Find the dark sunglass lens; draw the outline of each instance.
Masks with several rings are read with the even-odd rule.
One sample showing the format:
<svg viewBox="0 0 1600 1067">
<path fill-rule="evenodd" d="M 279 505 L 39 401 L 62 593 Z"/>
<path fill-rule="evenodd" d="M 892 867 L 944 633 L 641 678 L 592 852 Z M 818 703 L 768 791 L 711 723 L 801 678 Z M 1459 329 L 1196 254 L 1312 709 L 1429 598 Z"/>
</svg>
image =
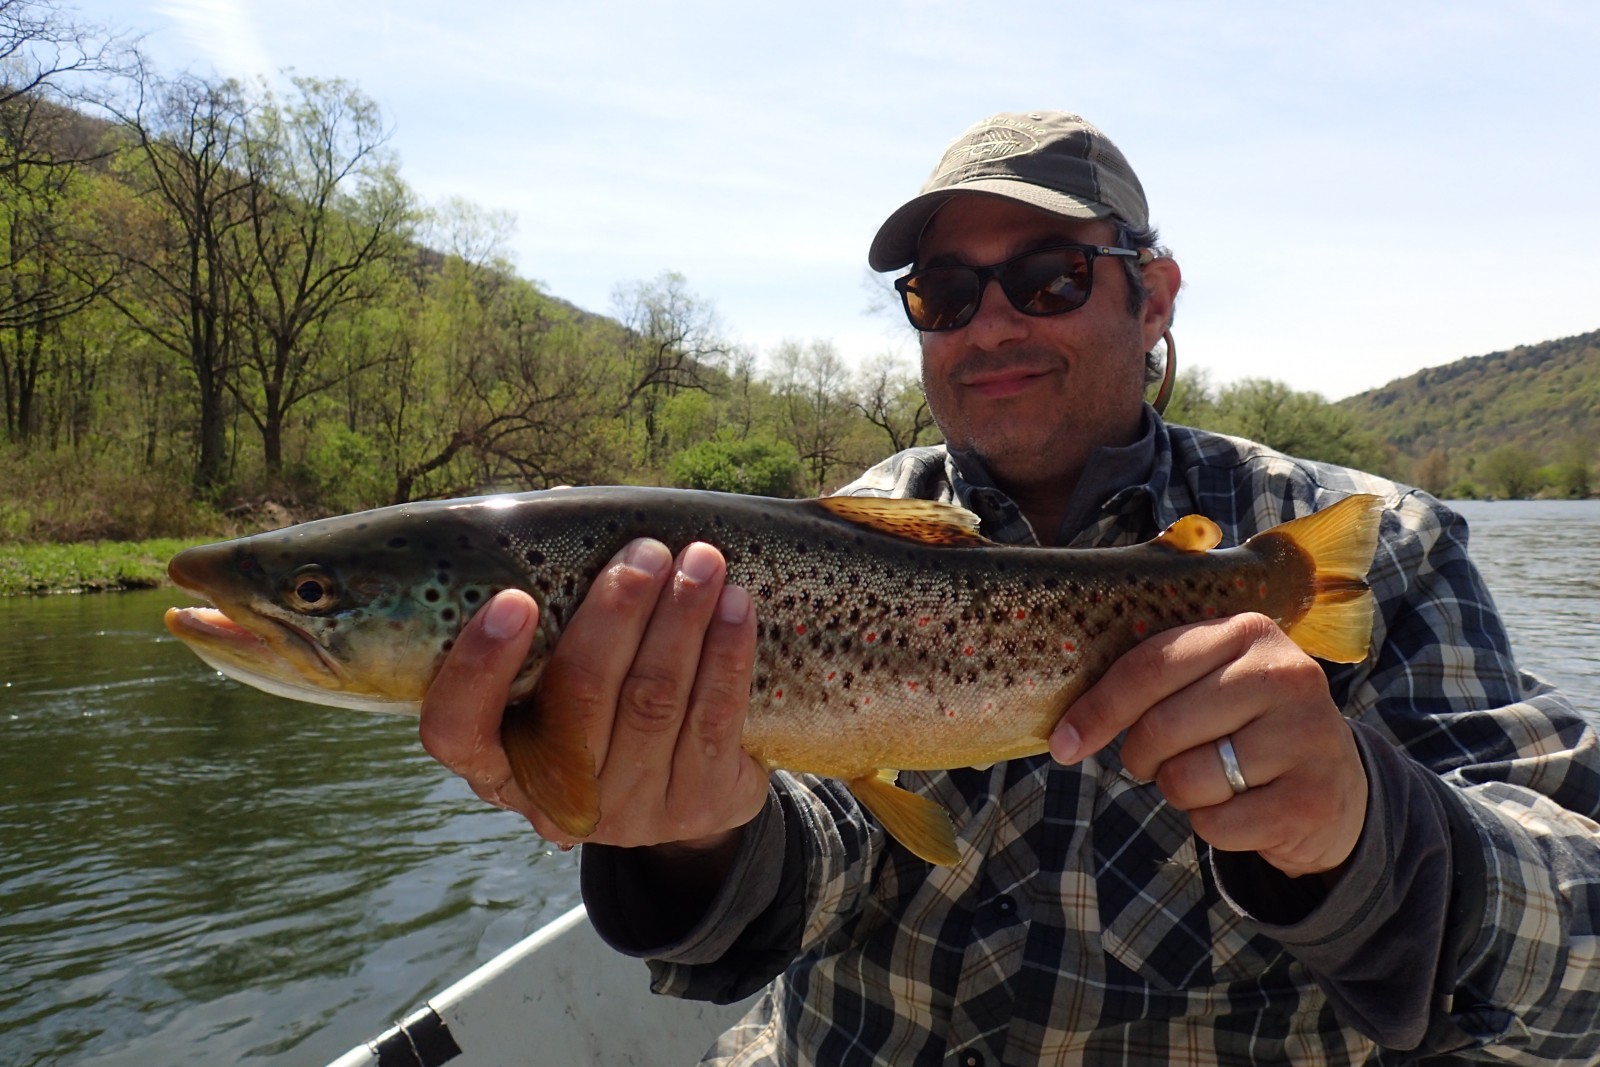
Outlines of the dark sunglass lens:
<svg viewBox="0 0 1600 1067">
<path fill-rule="evenodd" d="M 902 289 L 908 317 L 917 330 L 932 331 L 953 329 L 965 324 L 974 313 L 979 293 L 976 277 L 971 270 L 964 268 L 929 268 L 906 277 Z"/>
<path fill-rule="evenodd" d="M 1075 310 L 1087 301 L 1092 279 L 1090 257 L 1082 251 L 1074 249 L 1049 249 L 1021 257 L 1009 263 L 1001 278 L 1007 297 L 1018 310 L 1030 315 L 1053 315 Z"/>
</svg>

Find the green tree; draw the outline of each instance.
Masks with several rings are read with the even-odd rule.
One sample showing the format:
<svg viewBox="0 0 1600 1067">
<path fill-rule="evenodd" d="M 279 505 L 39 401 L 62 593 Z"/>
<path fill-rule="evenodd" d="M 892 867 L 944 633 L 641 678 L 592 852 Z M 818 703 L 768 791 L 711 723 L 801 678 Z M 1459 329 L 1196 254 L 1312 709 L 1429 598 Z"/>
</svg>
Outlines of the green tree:
<svg viewBox="0 0 1600 1067">
<path fill-rule="evenodd" d="M 1376 441 L 1360 427 L 1353 415 L 1331 404 L 1317 393 L 1293 390 L 1284 383 L 1265 379 L 1248 379 L 1222 388 L 1206 427 L 1251 439 L 1283 452 L 1303 458 L 1356 467 L 1373 466 L 1381 458 Z"/>
<path fill-rule="evenodd" d="M 792 497 L 796 494 L 801 472 L 800 463 L 792 448 L 786 443 L 768 440 L 730 440 L 722 439 L 701 442 L 677 454 L 668 465 L 672 480 L 678 487 L 779 497 Z"/>
<path fill-rule="evenodd" d="M 229 232 L 230 264 L 237 278 L 235 308 L 240 341 L 239 374 L 231 380 L 239 404 L 261 432 L 265 470 L 270 479 L 282 471 L 285 421 L 296 405 L 370 366 L 343 358 L 333 345 L 338 318 L 358 314 L 385 294 L 390 272 L 406 253 L 415 215 L 410 194 L 384 144 L 387 138 L 377 104 L 344 81 L 294 78 L 294 97 L 284 103 L 263 87 L 244 125 L 240 155 L 249 180 L 245 188 L 250 224 Z"/>
<path fill-rule="evenodd" d="M 1522 499 L 1532 496 L 1542 484 L 1538 476 L 1539 458 L 1529 450 L 1514 444 L 1506 444 L 1495 449 L 1486 455 L 1478 466 L 1478 474 L 1491 494 L 1502 499 Z"/>
</svg>

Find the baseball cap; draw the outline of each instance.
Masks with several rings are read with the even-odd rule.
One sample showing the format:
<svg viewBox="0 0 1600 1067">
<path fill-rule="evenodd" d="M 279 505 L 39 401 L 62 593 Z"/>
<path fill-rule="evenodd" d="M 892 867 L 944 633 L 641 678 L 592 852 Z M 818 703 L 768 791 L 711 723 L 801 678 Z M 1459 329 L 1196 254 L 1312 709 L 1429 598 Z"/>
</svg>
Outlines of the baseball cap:
<svg viewBox="0 0 1600 1067">
<path fill-rule="evenodd" d="M 949 145 L 919 195 L 901 206 L 882 224 L 869 249 L 869 266 L 880 272 L 895 270 L 914 261 L 921 235 L 934 214 L 950 197 L 962 193 L 978 193 L 1012 199 L 1064 217 L 1088 220 L 1116 217 L 1136 230 L 1148 227 L 1148 207 L 1142 186 L 1124 155 L 1102 132 L 1078 115 L 1062 111 L 1002 112 L 979 121 Z"/>
</svg>

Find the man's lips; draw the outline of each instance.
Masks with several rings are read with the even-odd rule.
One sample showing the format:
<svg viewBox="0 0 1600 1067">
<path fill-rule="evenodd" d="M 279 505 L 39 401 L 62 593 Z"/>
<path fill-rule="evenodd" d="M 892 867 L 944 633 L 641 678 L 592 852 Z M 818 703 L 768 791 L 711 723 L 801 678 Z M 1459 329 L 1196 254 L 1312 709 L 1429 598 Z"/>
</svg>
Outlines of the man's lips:
<svg viewBox="0 0 1600 1067">
<path fill-rule="evenodd" d="M 1025 391 L 1048 373 L 1043 370 L 1028 368 L 1015 368 L 1009 370 L 970 375 L 960 381 L 963 388 L 984 398 L 997 399 L 1012 396 Z"/>
</svg>

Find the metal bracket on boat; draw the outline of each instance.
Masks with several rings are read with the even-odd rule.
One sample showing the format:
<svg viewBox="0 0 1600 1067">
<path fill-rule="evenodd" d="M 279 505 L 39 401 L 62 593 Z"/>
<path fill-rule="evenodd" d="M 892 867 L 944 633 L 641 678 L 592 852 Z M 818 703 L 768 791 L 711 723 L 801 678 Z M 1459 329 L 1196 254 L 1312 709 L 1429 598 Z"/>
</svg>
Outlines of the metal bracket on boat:
<svg viewBox="0 0 1600 1067">
<path fill-rule="evenodd" d="M 462 1054 L 445 1021 L 430 1007 L 424 1007 L 368 1044 L 377 1056 L 376 1067 L 439 1067 Z"/>
</svg>

